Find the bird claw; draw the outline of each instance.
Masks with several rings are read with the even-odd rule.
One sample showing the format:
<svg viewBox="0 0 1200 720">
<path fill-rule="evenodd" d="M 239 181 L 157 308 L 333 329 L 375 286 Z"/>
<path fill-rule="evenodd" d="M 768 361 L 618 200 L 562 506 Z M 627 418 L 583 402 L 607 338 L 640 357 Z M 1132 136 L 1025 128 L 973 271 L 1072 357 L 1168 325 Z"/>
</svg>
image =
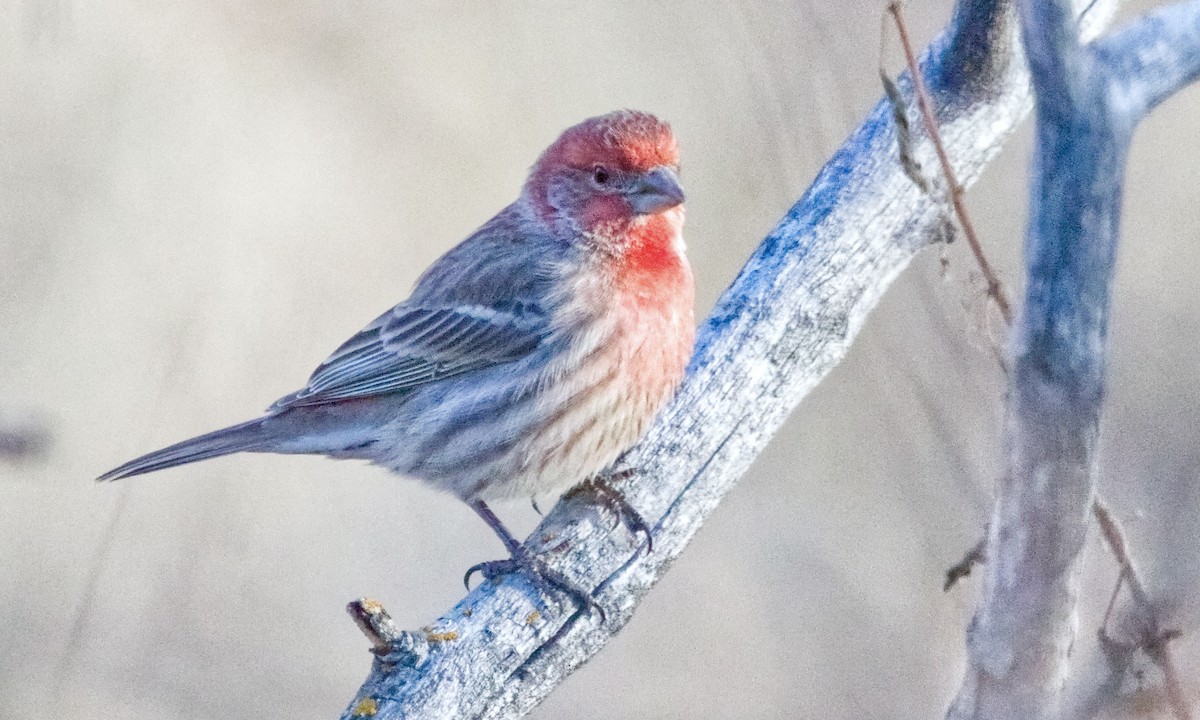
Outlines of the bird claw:
<svg viewBox="0 0 1200 720">
<path fill-rule="evenodd" d="M 471 589 L 470 584 L 471 576 L 477 572 L 482 573 L 485 581 L 489 579 L 485 572 L 484 566 L 488 564 L 487 562 L 481 562 L 469 567 L 463 577 L 464 588 L 469 592 Z"/>
<path fill-rule="evenodd" d="M 520 552 L 507 559 L 481 562 L 469 568 L 464 577 L 464 582 L 469 592 L 470 588 L 469 582 L 472 575 L 477 572 L 487 581 L 523 570 L 542 594 L 552 598 L 558 593 L 565 594 L 586 610 L 596 612 L 603 624 L 607 619 L 607 613 L 591 594 L 578 586 L 560 572 L 550 567 L 543 561 L 522 548 Z"/>
<path fill-rule="evenodd" d="M 612 481 L 625 480 L 637 472 L 631 468 L 610 475 L 606 478 L 595 476 L 586 480 L 569 494 L 579 491 L 590 490 L 598 500 L 602 501 L 618 518 L 618 523 L 623 523 L 635 536 L 640 533 L 645 535 L 647 554 L 653 553 L 653 537 L 649 523 L 626 499 L 622 494 L 611 485 Z"/>
</svg>

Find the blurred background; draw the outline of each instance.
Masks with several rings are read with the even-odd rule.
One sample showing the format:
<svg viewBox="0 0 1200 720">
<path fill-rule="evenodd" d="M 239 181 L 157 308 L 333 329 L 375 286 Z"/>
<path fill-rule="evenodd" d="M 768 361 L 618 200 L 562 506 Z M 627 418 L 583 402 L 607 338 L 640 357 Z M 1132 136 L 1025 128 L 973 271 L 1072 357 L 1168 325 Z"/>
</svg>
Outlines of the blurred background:
<svg viewBox="0 0 1200 720">
<path fill-rule="evenodd" d="M 565 126 L 618 107 L 644 108 L 672 121 L 684 147 L 690 245 L 702 318 L 757 244 L 881 95 L 877 73 L 882 2 L 509 3 L 269 2 L 6 0 L 0 11 L 0 425 L 49 442 L 35 454 L 0 460 L 0 718 L 336 718 L 369 670 L 367 644 L 342 609 L 362 594 L 382 600 L 403 628 L 424 625 L 461 598 L 463 569 L 503 553 L 491 532 L 459 501 L 369 467 L 306 457 L 237 456 L 97 487 L 94 476 L 135 455 L 254 415 L 277 397 L 300 386 L 317 363 L 369 320 L 404 297 L 421 269 L 515 197 L 529 165 Z M 981 534 L 997 472 L 1003 383 L 987 348 L 994 336 L 964 243 L 922 254 L 882 301 L 845 361 L 804 403 L 619 637 L 540 706 L 534 718 L 939 718 L 957 685 L 978 577 L 944 595 L 941 575 Z M 1100 475 L 1156 596 L 1174 608 L 1173 623 L 1196 628 L 1200 587 L 1200 378 L 1196 162 L 1200 159 L 1200 91 L 1171 99 L 1139 131 L 1130 166 Z M 1011 285 L 1018 285 L 1029 129 L 1026 125 L 968 198 L 983 238 Z M 1106 600 L 1117 570 L 1093 536 L 1084 584 L 1091 611 Z M 949 17 L 950 0 L 908 3 L 912 32 L 923 45 Z M 1191 634 L 1175 646 L 1193 696 L 1200 695 L 1200 645 Z M 520 502 L 499 511 L 521 530 L 537 518 Z M 1084 616 L 1077 646 L 1092 649 L 1096 616 Z M 898 44 L 889 40 L 888 68 L 900 69 Z M 1155 5 L 1129 2 L 1122 19 Z"/>
</svg>

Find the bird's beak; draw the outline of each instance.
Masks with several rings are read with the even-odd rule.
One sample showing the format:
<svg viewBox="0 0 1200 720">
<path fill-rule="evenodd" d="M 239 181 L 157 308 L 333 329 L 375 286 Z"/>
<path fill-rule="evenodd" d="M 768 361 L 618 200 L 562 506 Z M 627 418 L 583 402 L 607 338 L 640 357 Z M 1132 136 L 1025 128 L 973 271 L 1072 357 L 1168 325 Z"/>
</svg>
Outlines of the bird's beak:
<svg viewBox="0 0 1200 720">
<path fill-rule="evenodd" d="M 685 195 L 680 184 L 678 176 L 674 170 L 665 166 L 659 166 L 644 175 L 629 193 L 629 201 L 637 214 L 654 214 L 677 206 L 685 202 Z"/>
</svg>

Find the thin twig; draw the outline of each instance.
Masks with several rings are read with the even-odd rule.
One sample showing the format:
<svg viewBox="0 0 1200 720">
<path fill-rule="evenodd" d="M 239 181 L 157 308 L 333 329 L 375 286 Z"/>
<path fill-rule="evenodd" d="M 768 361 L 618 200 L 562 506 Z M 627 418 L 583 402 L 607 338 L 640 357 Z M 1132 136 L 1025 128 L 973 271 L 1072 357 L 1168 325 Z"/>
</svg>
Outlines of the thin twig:
<svg viewBox="0 0 1200 720">
<path fill-rule="evenodd" d="M 1140 630 L 1139 644 L 1146 654 L 1163 672 L 1163 681 L 1168 701 L 1177 720 L 1192 720 L 1193 716 L 1168 645 L 1170 641 L 1180 636 L 1180 631 L 1173 629 L 1161 629 L 1157 611 L 1129 553 L 1126 536 L 1120 523 L 1100 497 L 1093 499 L 1092 509 L 1103 536 L 1120 567 L 1118 579 L 1101 627 L 1101 632 L 1106 638 L 1108 623 L 1113 606 L 1122 584 L 1127 586 L 1141 614 L 1140 620 L 1143 626 Z"/>
<path fill-rule="evenodd" d="M 963 186 L 958 180 L 941 139 L 931 102 L 904 23 L 899 0 L 895 0 L 888 5 L 888 11 L 893 15 L 916 93 L 919 107 L 937 154 L 938 159 L 949 188 L 949 197 L 972 252 L 987 283 L 987 294 L 995 303 L 1007 325 L 1012 325 L 1012 310 L 1001 280 L 987 259 L 965 206 Z"/>
<path fill-rule="evenodd" d="M 931 191 L 931 186 L 914 154 L 912 133 L 907 111 L 901 92 L 886 70 L 883 60 L 886 55 L 886 42 L 888 37 L 886 17 L 881 15 L 880 43 L 879 48 L 879 73 L 886 97 L 892 109 L 892 118 L 895 125 L 901 165 L 907 177 L 927 196 Z"/>
<path fill-rule="evenodd" d="M 1123 576 L 1118 582 L 1124 581 L 1128 583 L 1131 593 L 1138 604 L 1145 608 L 1150 608 L 1152 604 L 1144 584 L 1140 578 L 1128 550 L 1128 541 L 1121 525 L 1101 497 L 1096 497 L 1093 501 L 1092 510 L 1103 536 L 1119 565 Z"/>
<path fill-rule="evenodd" d="M 1105 634 L 1113 611 L 1114 609 L 1126 576 L 1124 567 L 1122 567 L 1119 572 L 1117 580 L 1114 586 L 1101 621 L 1101 633 Z"/>
<path fill-rule="evenodd" d="M 902 167 L 907 177 L 925 194 L 930 194 L 931 186 L 913 152 L 913 148 L 911 128 L 900 91 L 881 65 L 880 70 L 880 79 L 885 91 L 886 96 L 893 109 L 892 118 L 896 126 L 899 155 Z"/>
<path fill-rule="evenodd" d="M 942 591 L 947 592 L 962 579 L 969 576 L 975 566 L 986 561 L 987 532 L 982 538 L 970 549 L 960 561 L 948 569 Z"/>
<path fill-rule="evenodd" d="M 1190 704 L 1183 690 L 1176 665 L 1166 643 L 1179 635 L 1178 631 L 1162 634 L 1160 641 L 1147 648 L 1147 652 L 1150 657 L 1161 669 L 1164 675 L 1164 686 L 1166 690 L 1168 701 L 1176 718 L 1180 720 L 1192 720 L 1193 716 L 1191 710 Z"/>
<path fill-rule="evenodd" d="M 386 652 L 391 644 L 395 643 L 402 633 L 396 626 L 393 620 L 382 604 L 377 601 L 364 597 L 349 603 L 346 607 L 347 612 L 365 635 L 370 641 L 375 652 Z"/>
</svg>

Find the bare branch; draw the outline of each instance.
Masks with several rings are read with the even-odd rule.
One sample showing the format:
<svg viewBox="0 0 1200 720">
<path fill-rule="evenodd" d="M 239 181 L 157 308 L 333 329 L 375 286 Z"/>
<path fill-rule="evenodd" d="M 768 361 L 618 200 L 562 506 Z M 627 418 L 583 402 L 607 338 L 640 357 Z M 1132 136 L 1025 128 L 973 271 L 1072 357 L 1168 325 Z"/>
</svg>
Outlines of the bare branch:
<svg viewBox="0 0 1200 720">
<path fill-rule="evenodd" d="M 1057 710 L 1075 625 L 1077 562 L 1087 530 L 1089 513 L 1094 507 L 1094 454 L 1104 388 L 1111 277 L 1115 260 L 1122 184 L 1130 134 L 1136 120 L 1127 104 L 1114 103 L 1112 62 L 1102 66 L 1082 43 L 1069 0 L 1018 0 L 1024 42 L 1037 97 L 1036 141 L 1026 245 L 1028 282 L 1024 302 L 1009 345 L 1011 374 L 1004 443 L 1009 467 L 1000 484 L 989 533 L 984 591 L 968 638 L 969 664 L 961 690 L 949 712 L 951 718 L 1044 718 Z M 1121 557 L 1124 579 L 1130 566 L 1121 536 L 1108 537 Z"/>
<path fill-rule="evenodd" d="M 1133 647 L 1143 649 L 1163 671 L 1167 696 L 1177 720 L 1191 720 L 1191 715 L 1168 644 L 1174 631 L 1161 631 L 1157 611 L 1129 554 L 1126 534 L 1099 494 L 1094 494 L 1092 510 L 1106 542 L 1121 567 L 1101 624 L 1100 638 L 1113 648 L 1106 631 L 1122 588 L 1127 582 L 1143 630 L 1141 639 Z M 963 189 L 956 179 L 942 144 L 927 92 L 917 70 L 901 9 L 901 3 L 897 1 L 888 5 L 888 11 L 893 15 L 906 56 L 927 130 L 937 150 L 943 173 L 950 188 L 952 204 L 968 238 L 970 248 L 987 282 L 987 295 L 997 304 L 1007 327 L 1011 328 L 1012 318 L 1006 294 L 975 233 L 963 199 Z M 917 163 L 910 156 L 911 135 L 898 91 L 884 74 L 883 81 L 896 118 L 902 164 L 910 178 L 927 193 L 930 188 Z M 987 532 L 960 561 L 947 570 L 943 590 L 948 591 L 971 573 L 975 566 L 986 561 Z M 1120 33 L 1120 38 L 1130 34 L 1141 39 L 1143 25 L 1150 29 L 1150 38 L 1161 41 L 1159 33 L 1163 18 L 1152 17 L 1134 27 L 1135 32 Z M 1192 17 L 1192 6 L 1175 6 L 1164 9 L 1169 17 L 1178 8 L 1188 11 L 1181 22 L 1196 23 L 1200 18 L 1200 13 Z M 1110 663 L 1118 679 L 1127 664 L 1124 653 L 1120 662 Z M 1007 373 L 1003 357 L 997 355 L 1001 370 Z M 1190 29 L 1200 43 L 1200 27 Z M 1158 59 L 1168 53 L 1161 50 L 1154 52 Z M 1140 65 L 1135 72 L 1144 73 L 1147 69 Z M 1125 42 L 1118 42 L 1127 51 Z"/>
<path fill-rule="evenodd" d="M 389 647 L 400 639 L 401 634 L 390 615 L 379 602 L 366 598 L 361 598 L 347 604 L 346 608 L 347 612 L 372 644 L 372 650 L 378 653 L 388 653 Z"/>
<path fill-rule="evenodd" d="M 1200 73 L 1200 0 L 1191 1 L 1163 7 L 1108 37 L 1092 43 L 1099 60 L 1114 86 L 1114 102 L 1126 105 L 1125 111 L 1134 123 L 1177 91 L 1195 80 Z"/>
</svg>

